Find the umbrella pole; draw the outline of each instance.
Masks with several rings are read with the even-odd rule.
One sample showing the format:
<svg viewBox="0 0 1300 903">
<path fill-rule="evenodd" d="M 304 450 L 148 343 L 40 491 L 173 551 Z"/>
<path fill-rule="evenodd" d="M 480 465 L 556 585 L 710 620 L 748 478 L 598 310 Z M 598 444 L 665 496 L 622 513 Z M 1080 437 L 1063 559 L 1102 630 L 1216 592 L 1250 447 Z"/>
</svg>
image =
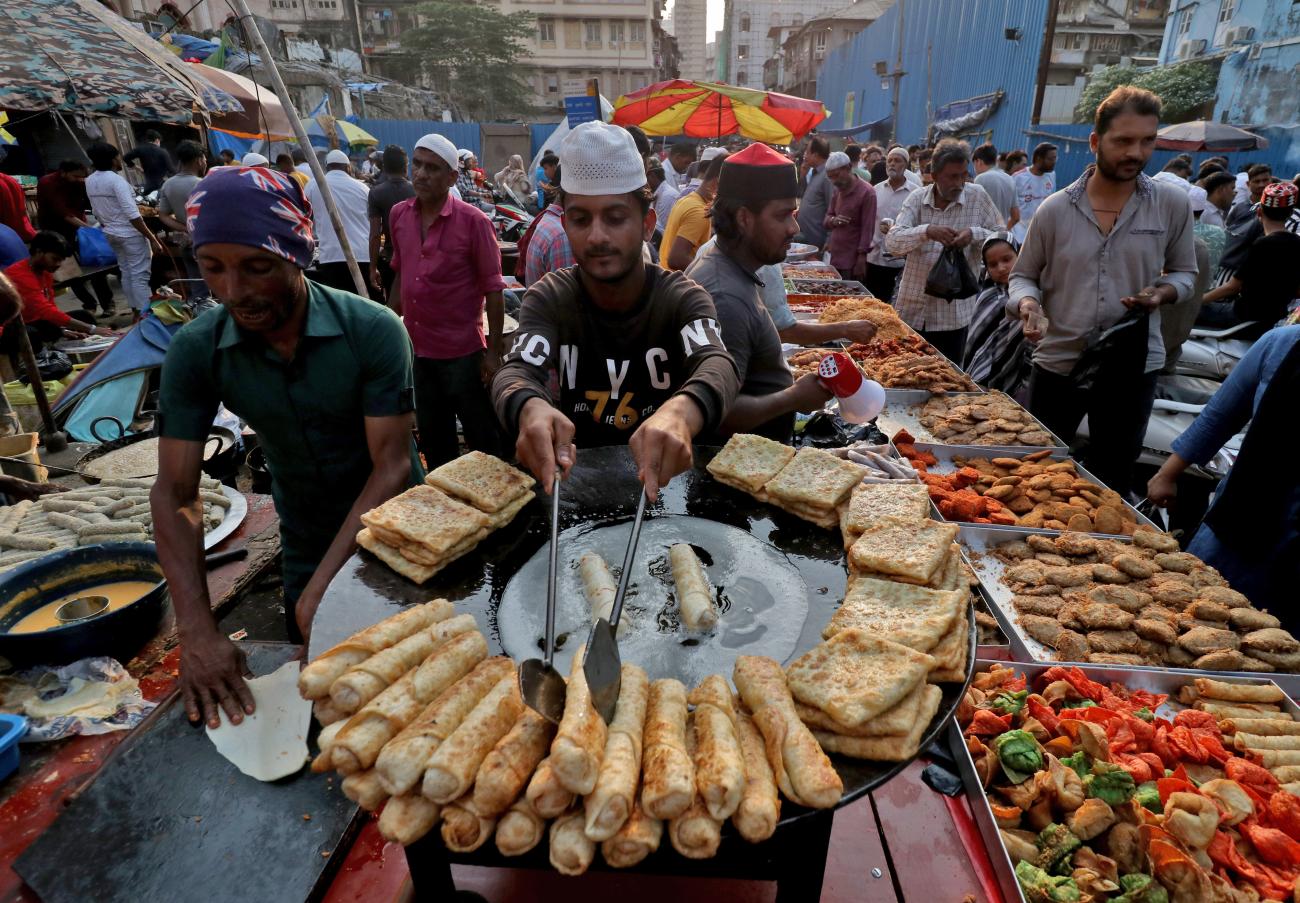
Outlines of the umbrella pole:
<svg viewBox="0 0 1300 903">
<path fill-rule="evenodd" d="M 276 93 L 286 113 L 300 147 L 304 149 L 306 158 L 321 194 L 332 225 L 338 238 L 358 294 L 368 298 L 368 288 L 355 257 L 323 169 L 314 153 L 309 152 L 311 146 L 304 127 L 297 113 L 271 52 L 258 27 L 243 29 L 248 34 L 264 62 Z M 238 11 L 241 20 L 253 18 L 246 0 L 230 0 Z"/>
<path fill-rule="evenodd" d="M 68 444 L 66 434 L 57 429 L 39 371 L 34 351 L 21 312 L 7 324 L 10 329 L 17 330 L 21 355 L 42 421 L 41 440 L 48 452 L 55 453 L 64 450 Z"/>
</svg>

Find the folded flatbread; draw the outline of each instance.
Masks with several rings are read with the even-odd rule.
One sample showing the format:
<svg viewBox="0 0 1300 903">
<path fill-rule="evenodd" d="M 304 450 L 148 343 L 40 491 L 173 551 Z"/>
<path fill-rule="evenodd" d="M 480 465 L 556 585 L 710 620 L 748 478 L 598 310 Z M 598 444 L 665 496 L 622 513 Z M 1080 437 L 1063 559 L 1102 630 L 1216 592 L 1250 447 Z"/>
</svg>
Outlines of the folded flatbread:
<svg viewBox="0 0 1300 903">
<path fill-rule="evenodd" d="M 357 542 L 360 547 L 373 554 L 391 569 L 403 577 L 417 584 L 424 584 L 441 569 L 441 565 L 433 566 L 417 564 L 394 548 L 382 542 L 366 527 L 357 533 Z"/>
<path fill-rule="evenodd" d="M 586 836 L 583 829 L 584 817 L 583 812 L 579 809 L 560 816 L 552 824 L 550 830 L 550 862 L 562 874 L 571 876 L 584 874 L 593 861 L 595 853 L 595 843 Z"/>
<path fill-rule="evenodd" d="M 875 718 L 870 719 L 855 728 L 847 728 L 839 724 L 823 711 L 796 701 L 796 709 L 801 720 L 812 730 L 837 733 L 847 736 L 865 737 L 904 736 L 911 731 L 919 715 L 919 707 L 926 694 L 927 683 L 918 683 L 914 689 L 899 703 Z"/>
<path fill-rule="evenodd" d="M 720 482 L 751 494 L 757 492 L 794 458 L 796 452 L 789 446 L 761 436 L 749 434 L 734 434 L 708 464 L 706 469 Z"/>
<path fill-rule="evenodd" d="M 1196 678 L 1193 682 L 1200 697 L 1232 703 L 1279 703 L 1286 697 L 1283 691 L 1274 684 L 1234 684 L 1208 678 Z"/>
<path fill-rule="evenodd" d="M 970 649 L 970 632 L 969 615 L 965 608 L 966 600 L 963 598 L 963 611 L 953 628 L 929 654 L 935 659 L 935 666 L 926 679 L 931 683 L 960 682 L 965 680 Z"/>
<path fill-rule="evenodd" d="M 942 591 L 884 580 L 857 577 L 848 589 L 844 601 L 823 631 L 823 637 L 828 638 L 847 628 L 857 627 L 920 652 L 929 652 L 951 631 L 959 616 L 966 595 L 959 591 Z"/>
<path fill-rule="evenodd" d="M 495 833 L 495 843 L 502 855 L 510 857 L 522 855 L 534 849 L 546 834 L 546 822 L 538 815 L 524 799 L 519 799 L 498 820 Z"/>
<path fill-rule="evenodd" d="M 685 543 L 677 543 L 670 547 L 669 553 L 678 604 L 680 609 L 683 625 L 694 630 L 709 630 L 717 625 L 718 615 L 713 599 L 713 592 L 701 562 L 692 547 Z"/>
<path fill-rule="evenodd" d="M 766 754 L 763 738 L 750 716 L 742 711 L 735 711 L 735 721 L 745 766 L 745 787 L 738 806 L 732 817 L 732 823 L 747 842 L 756 843 L 768 839 L 775 831 L 780 819 L 781 803 L 774 775 Z"/>
<path fill-rule="evenodd" d="M 695 707 L 691 717 L 694 731 L 693 756 L 697 793 L 712 818 L 720 823 L 730 817 L 739 805 L 746 781 L 744 759 L 736 729 L 731 692 L 726 680 L 719 675 L 711 675 L 703 680 L 688 696 L 688 702 Z"/>
<path fill-rule="evenodd" d="M 839 724 L 852 729 L 895 706 L 922 681 L 936 665 L 932 657 L 857 628 L 848 628 L 814 647 L 788 667 L 789 690 L 799 701 L 824 711 Z M 757 716 L 757 711 L 746 696 L 746 702 Z"/>
<path fill-rule="evenodd" d="M 595 786 L 607 736 L 607 725 L 593 706 L 583 666 L 584 648 L 580 646 L 573 658 L 566 690 L 565 710 L 550 752 L 550 760 L 557 777 L 566 788 L 578 795 L 590 794 Z"/>
<path fill-rule="evenodd" d="M 866 468 L 820 449 L 805 447 L 798 451 L 792 460 L 773 478 L 764 485 L 764 490 L 773 502 L 797 506 L 820 511 L 831 511 L 847 500 L 854 487 L 859 484 L 866 472 Z"/>
<path fill-rule="evenodd" d="M 617 592 L 617 585 L 612 576 L 607 562 L 597 552 L 587 551 L 582 554 L 579 560 L 579 569 L 585 595 L 590 606 L 593 621 L 603 618 L 609 619 Z"/>
<path fill-rule="evenodd" d="M 675 679 L 661 679 L 653 682 L 650 687 L 644 732 L 641 803 L 646 815 L 662 820 L 678 816 L 689 808 L 696 793 L 694 767 L 687 752 L 686 735 L 687 700 L 685 687 Z"/>
<path fill-rule="evenodd" d="M 902 577 L 921 584 L 928 583 L 942 565 L 959 530 L 958 525 L 929 520 L 918 523 L 894 519 L 883 519 L 868 526 L 854 542 L 849 552 L 850 561 L 861 572 L 872 572 Z"/>
<path fill-rule="evenodd" d="M 835 769 L 810 732 L 798 718 L 785 675 L 777 661 L 766 657 L 739 656 L 733 674 L 734 683 L 764 738 L 768 759 L 781 791 L 793 802 L 813 808 L 830 808 L 838 803 L 843 794 L 843 784 Z"/>
<path fill-rule="evenodd" d="M 435 750 L 464 720 L 490 690 L 513 671 L 513 663 L 507 658 L 499 656 L 479 662 L 468 675 L 443 691 L 405 728 L 384 746 L 376 760 L 375 769 L 386 790 L 393 795 L 404 795 L 421 783 L 429 760 Z"/>
<path fill-rule="evenodd" d="M 427 485 L 419 485 L 411 488 L 361 516 L 364 526 L 384 531 L 385 535 L 398 534 L 408 543 L 423 546 L 434 555 L 441 557 L 470 537 L 490 527 L 490 521 L 484 513 L 451 497 L 443 491 Z"/>
<path fill-rule="evenodd" d="M 449 804 L 467 794 L 474 782 L 480 766 L 496 744 L 508 733 L 519 718 L 523 705 L 515 675 L 511 674 L 499 682 L 479 703 L 464 721 L 433 753 L 426 768 L 422 790 L 423 795 L 437 803 Z M 488 818 L 501 810 L 489 811 L 476 807 L 475 813 Z"/>
<path fill-rule="evenodd" d="M 637 803 L 631 815 L 613 837 L 603 842 L 601 846 L 602 854 L 607 864 L 614 868 L 629 868 L 638 864 L 651 854 L 658 850 L 663 832 L 663 822 L 647 816 Z"/>
<path fill-rule="evenodd" d="M 497 742 L 479 767 L 473 789 L 473 797 L 477 811 L 487 815 L 498 815 L 505 811 L 523 792 L 539 763 L 546 755 L 554 734 L 554 725 L 530 708 L 524 706 L 508 733 Z"/>
<path fill-rule="evenodd" d="M 928 519 L 930 514 L 930 501 L 928 489 L 924 484 L 899 482 L 873 484 L 861 483 L 854 488 L 848 505 L 842 517 L 841 526 L 846 538 L 846 545 L 871 526 L 886 518 L 915 523 Z"/>
<path fill-rule="evenodd" d="M 414 793 L 391 798 L 385 806 L 378 821 L 378 828 L 382 836 L 387 840 L 405 845 L 413 843 L 426 835 L 437 823 L 442 811 L 441 806 L 428 800 L 418 793 Z"/>
<path fill-rule="evenodd" d="M 320 699 L 328 696 L 332 683 L 352 666 L 359 664 L 371 656 L 438 621 L 446 620 L 455 613 L 452 603 L 444 599 L 437 599 L 425 604 L 407 608 L 353 635 L 320 655 L 303 669 L 299 677 L 299 689 L 303 696 L 310 699 Z"/>
<path fill-rule="evenodd" d="M 635 807 L 641 772 L 643 730 L 649 694 L 649 682 L 644 670 L 634 664 L 622 664 L 620 690 L 614 718 L 609 726 L 606 744 L 595 788 L 584 800 L 584 830 L 591 841 L 602 842 L 614 836 Z"/>
<path fill-rule="evenodd" d="M 867 737 L 849 737 L 833 733 L 814 731 L 814 735 L 824 750 L 853 758 L 891 762 L 905 762 L 915 757 L 919 751 L 919 744 L 936 713 L 942 698 L 942 691 L 934 685 L 926 685 L 918 716 L 910 733 L 905 736 Z"/>
<path fill-rule="evenodd" d="M 428 485 L 436 487 L 488 514 L 496 513 L 529 492 L 535 484 L 533 478 L 495 457 L 479 451 L 472 451 L 436 468 L 426 476 L 425 481 Z"/>
<path fill-rule="evenodd" d="M 530 491 L 511 502 L 499 511 L 489 514 L 489 526 L 491 530 L 497 530 L 506 526 L 534 499 L 536 494 Z"/>
<path fill-rule="evenodd" d="M 334 682 L 330 689 L 330 697 L 336 709 L 346 714 L 352 714 L 408 671 L 422 663 L 434 650 L 452 637 L 478 629 L 475 620 L 471 614 L 461 614 L 419 631 L 350 668 Z"/>
</svg>

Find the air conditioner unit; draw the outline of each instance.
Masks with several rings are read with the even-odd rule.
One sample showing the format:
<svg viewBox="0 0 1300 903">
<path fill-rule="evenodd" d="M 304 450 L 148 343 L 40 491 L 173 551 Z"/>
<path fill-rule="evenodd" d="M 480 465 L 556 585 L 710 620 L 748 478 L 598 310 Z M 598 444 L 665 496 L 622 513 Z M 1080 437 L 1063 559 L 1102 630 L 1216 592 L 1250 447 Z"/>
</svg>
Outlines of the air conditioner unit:
<svg viewBox="0 0 1300 903">
<path fill-rule="evenodd" d="M 1252 43 L 1248 51 L 1248 59 L 1253 61 L 1259 59 L 1262 53 L 1263 45 L 1262 43 Z"/>
<path fill-rule="evenodd" d="M 1205 51 L 1207 44 L 1206 39 L 1193 39 L 1180 42 L 1177 49 L 1176 59 L 1187 59 L 1200 54 Z"/>
<path fill-rule="evenodd" d="M 1241 43 L 1247 43 L 1253 40 L 1255 29 L 1251 26 L 1240 26 L 1226 30 L 1224 37 L 1224 45 L 1231 45 Z"/>
</svg>

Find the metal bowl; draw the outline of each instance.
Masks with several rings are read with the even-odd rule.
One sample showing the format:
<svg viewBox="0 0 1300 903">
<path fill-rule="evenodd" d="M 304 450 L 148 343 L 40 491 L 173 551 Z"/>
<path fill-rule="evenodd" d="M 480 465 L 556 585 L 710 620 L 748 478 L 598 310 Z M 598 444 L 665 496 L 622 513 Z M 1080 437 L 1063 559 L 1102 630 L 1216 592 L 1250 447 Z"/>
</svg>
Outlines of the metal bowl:
<svg viewBox="0 0 1300 903">
<path fill-rule="evenodd" d="M 53 553 L 17 567 L 0 576 L 0 655 L 16 664 L 60 664 L 91 656 L 107 655 L 126 663 L 156 631 L 168 593 L 153 544 L 137 542 L 90 545 Z M 7 630 L 28 614 L 58 598 L 82 591 L 92 596 L 94 588 L 108 582 L 124 580 L 156 581 L 155 587 L 136 601 L 115 610 L 36 633 L 11 634 Z"/>
</svg>

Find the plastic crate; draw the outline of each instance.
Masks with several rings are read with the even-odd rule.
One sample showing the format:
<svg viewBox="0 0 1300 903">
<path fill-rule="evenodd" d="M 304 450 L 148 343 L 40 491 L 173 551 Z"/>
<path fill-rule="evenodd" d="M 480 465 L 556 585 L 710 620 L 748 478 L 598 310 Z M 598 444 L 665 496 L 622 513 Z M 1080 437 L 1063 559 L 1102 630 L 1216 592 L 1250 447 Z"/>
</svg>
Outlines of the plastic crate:
<svg viewBox="0 0 1300 903">
<path fill-rule="evenodd" d="M 24 716 L 5 714 L 0 714 L 0 780 L 4 779 L 18 768 L 20 755 L 18 744 L 20 739 L 25 735 L 28 727 L 28 721 Z"/>
</svg>

